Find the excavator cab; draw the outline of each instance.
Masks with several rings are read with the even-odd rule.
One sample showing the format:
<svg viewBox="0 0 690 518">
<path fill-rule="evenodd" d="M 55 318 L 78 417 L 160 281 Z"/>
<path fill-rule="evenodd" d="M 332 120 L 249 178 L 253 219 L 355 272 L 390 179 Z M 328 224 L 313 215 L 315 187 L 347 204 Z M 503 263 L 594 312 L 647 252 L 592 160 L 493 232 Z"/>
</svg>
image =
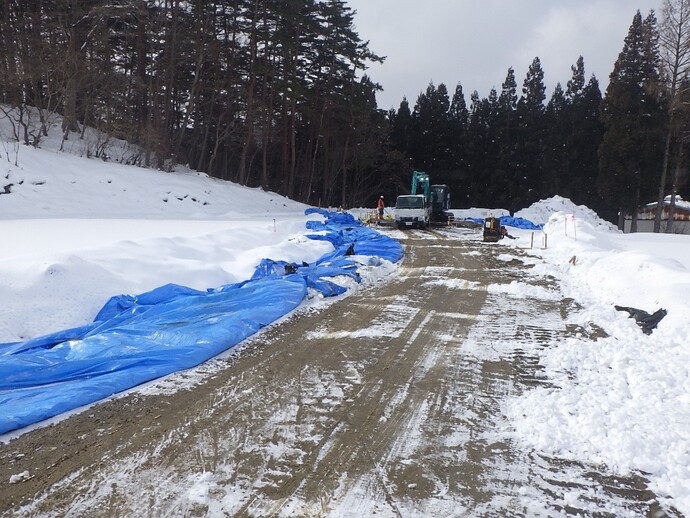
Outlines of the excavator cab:
<svg viewBox="0 0 690 518">
<path fill-rule="evenodd" d="M 454 215 L 450 210 L 450 193 L 447 185 L 443 184 L 436 184 L 431 186 L 432 212 L 432 219 L 437 222 L 450 223 L 454 221 Z"/>
<path fill-rule="evenodd" d="M 498 242 L 501 238 L 501 230 L 500 217 L 490 216 L 492 217 L 485 218 L 483 228 L 483 242 Z"/>
</svg>

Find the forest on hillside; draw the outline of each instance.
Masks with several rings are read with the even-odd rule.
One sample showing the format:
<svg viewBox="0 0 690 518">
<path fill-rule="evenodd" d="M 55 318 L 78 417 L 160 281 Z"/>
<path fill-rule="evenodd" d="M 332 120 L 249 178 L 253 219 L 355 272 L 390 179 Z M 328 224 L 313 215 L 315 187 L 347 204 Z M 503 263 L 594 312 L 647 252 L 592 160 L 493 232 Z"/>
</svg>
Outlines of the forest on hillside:
<svg viewBox="0 0 690 518">
<path fill-rule="evenodd" d="M 690 0 L 665 0 L 660 21 L 654 12 L 635 14 L 604 93 L 596 76 L 587 77 L 582 56 L 572 65 L 572 76 L 547 99 L 540 59 L 535 57 L 519 87 L 514 69 L 509 67 L 501 89 L 482 99 L 475 91 L 466 99 L 460 81 L 450 93 L 445 84 L 430 84 L 412 104 L 403 98 L 397 110 L 381 111 L 376 104 L 377 83 L 365 73 L 369 64 L 382 61 L 354 29 L 356 13 L 342 0 L 43 0 L 36 2 L 1 0 L 0 9 L 0 115 L 12 118 L 15 141 L 39 147 L 52 113 L 62 116 L 63 139 L 79 139 L 85 127 L 94 127 L 106 137 L 90 154 L 106 160 L 107 138 L 121 138 L 138 145 L 142 152 L 128 159 L 133 164 L 164 169 L 180 163 L 222 179 L 264 188 L 316 206 L 371 206 L 380 193 L 390 199 L 408 191 L 412 170 L 427 171 L 435 182 L 450 185 L 454 207 L 489 206 L 518 210 L 537 200 L 557 194 L 589 206 L 610 219 L 673 193 L 687 194 L 686 165 L 689 118 Z M 28 116 L 38 110 L 39 124 Z"/>
</svg>

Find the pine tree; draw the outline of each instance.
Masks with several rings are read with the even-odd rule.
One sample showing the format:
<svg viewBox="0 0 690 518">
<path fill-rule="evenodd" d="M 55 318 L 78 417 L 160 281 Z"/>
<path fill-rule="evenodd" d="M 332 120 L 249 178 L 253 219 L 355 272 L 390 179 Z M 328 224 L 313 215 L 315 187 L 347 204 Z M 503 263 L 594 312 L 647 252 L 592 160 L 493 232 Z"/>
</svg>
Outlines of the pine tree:
<svg viewBox="0 0 690 518">
<path fill-rule="evenodd" d="M 546 88 L 543 82 L 544 75 L 539 58 L 535 57 L 529 68 L 522 87 L 522 95 L 517 104 L 518 122 L 518 148 L 516 152 L 517 158 L 518 177 L 520 178 L 520 196 L 525 206 L 539 200 L 545 182 L 543 166 L 544 162 L 545 134 L 546 126 L 544 101 Z"/>
<path fill-rule="evenodd" d="M 466 143 L 467 179 L 466 186 L 461 195 L 455 193 L 454 198 L 467 206 L 498 206 L 496 200 L 503 196 L 505 191 L 503 182 L 496 182 L 499 153 L 499 146 L 497 135 L 498 93 L 492 88 L 488 97 L 481 99 L 477 91 L 472 92 L 471 99 Z"/>
<path fill-rule="evenodd" d="M 626 212 L 633 214 L 632 232 L 636 230 L 636 213 L 643 197 L 649 196 L 658 177 L 656 173 L 660 163 L 660 153 L 663 142 L 658 131 L 663 127 L 663 106 L 659 94 L 658 47 L 655 43 L 656 22 L 652 12 L 644 22 L 639 10 L 634 17 L 622 50 L 615 64 L 602 106 L 601 113 L 605 129 L 599 152 L 600 171 L 597 182 L 598 193 L 617 207 L 619 214 L 618 226 L 622 229 Z"/>
<path fill-rule="evenodd" d="M 543 166 L 545 171 L 544 179 L 543 196 L 550 197 L 556 195 L 564 196 L 565 172 L 568 167 L 568 156 L 567 141 L 570 130 L 568 120 L 569 104 L 561 84 L 558 82 L 546 107 L 545 120 L 546 128 L 545 153 Z"/>
<path fill-rule="evenodd" d="M 411 152 L 411 156 L 414 168 L 426 171 L 430 173 L 440 173 L 447 171 L 450 163 L 449 143 L 450 139 L 449 130 L 449 116 L 450 102 L 446 86 L 442 82 L 437 88 L 431 82 L 424 93 L 419 95 L 412 114 L 413 120 L 414 135 Z"/>
<path fill-rule="evenodd" d="M 580 55 L 575 66 L 570 67 L 573 74 L 565 94 L 568 101 L 568 107 L 566 115 L 569 132 L 566 142 L 567 152 L 567 160 L 564 178 L 564 194 L 576 203 L 589 205 L 597 200 L 596 193 L 593 187 L 598 175 L 598 148 L 602 135 L 603 130 L 599 116 L 599 110 L 601 103 L 601 93 L 599 89 L 598 82 L 594 76 L 585 84 L 585 72 L 584 59 Z"/>
<path fill-rule="evenodd" d="M 599 165 L 598 148 L 603 136 L 604 128 L 599 113 L 602 100 L 602 96 L 598 81 L 595 76 L 591 76 L 581 95 L 573 102 L 573 116 L 577 123 L 574 143 L 575 151 L 571 156 L 577 171 L 572 188 L 574 203 L 584 204 L 596 210 L 604 210 L 605 206 L 598 197 L 596 190 L 596 182 L 599 172 Z"/>
<path fill-rule="evenodd" d="M 571 79 L 568 81 L 567 85 L 566 96 L 572 101 L 583 94 L 585 83 L 585 73 L 584 60 L 582 56 L 580 56 L 575 65 L 571 67 L 572 75 Z"/>
<path fill-rule="evenodd" d="M 394 148 L 408 156 L 411 152 L 411 143 L 413 127 L 412 114 L 407 99 L 403 98 L 396 113 L 390 118 L 391 126 L 391 138 Z"/>
<path fill-rule="evenodd" d="M 463 170 L 465 159 L 466 134 L 469 121 L 469 113 L 461 84 L 457 84 L 454 94 L 451 101 L 449 113 L 449 128 L 451 148 L 451 162 L 453 170 Z"/>
<path fill-rule="evenodd" d="M 515 78 L 514 69 L 510 67 L 503 83 L 501 92 L 497 100 L 496 113 L 496 132 L 499 151 L 495 180 L 498 187 L 498 197 L 494 202 L 498 206 L 508 207 L 511 213 L 522 205 L 521 192 L 521 185 L 524 181 L 519 175 L 517 164 L 516 148 L 517 138 L 517 84 Z"/>
</svg>

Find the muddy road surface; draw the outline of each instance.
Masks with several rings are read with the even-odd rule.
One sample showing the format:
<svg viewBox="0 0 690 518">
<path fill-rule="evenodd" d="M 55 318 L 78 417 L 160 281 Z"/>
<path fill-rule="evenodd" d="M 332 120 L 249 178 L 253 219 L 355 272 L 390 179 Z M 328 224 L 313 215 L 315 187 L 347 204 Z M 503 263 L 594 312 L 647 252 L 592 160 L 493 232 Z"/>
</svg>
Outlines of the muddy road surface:
<svg viewBox="0 0 690 518">
<path fill-rule="evenodd" d="M 407 248 L 400 270 L 387 281 L 361 290 L 328 306 L 303 310 L 245 342 L 240 351 L 94 406 L 0 445 L 0 515 L 5 516 L 77 517 L 326 516 L 550 516 L 568 514 L 591 516 L 664 516 L 670 511 L 661 509 L 642 478 L 619 478 L 599 467 L 522 451 L 513 444 L 501 407 L 506 398 L 549 381 L 541 377 L 535 351 L 574 332 L 568 317 L 579 309 L 572 301 L 562 300 L 552 282 L 530 274 L 530 260 L 511 248 L 483 243 L 475 230 L 448 228 L 422 232 L 393 232 Z M 513 280 L 534 287 L 518 296 L 502 288 Z"/>
</svg>

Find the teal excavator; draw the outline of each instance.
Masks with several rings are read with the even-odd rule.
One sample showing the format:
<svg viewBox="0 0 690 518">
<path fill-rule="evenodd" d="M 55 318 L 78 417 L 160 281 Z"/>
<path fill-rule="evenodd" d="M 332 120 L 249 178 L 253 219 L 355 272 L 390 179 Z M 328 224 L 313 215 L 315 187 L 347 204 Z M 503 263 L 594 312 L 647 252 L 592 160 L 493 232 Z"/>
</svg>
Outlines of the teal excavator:
<svg viewBox="0 0 690 518">
<path fill-rule="evenodd" d="M 395 221 L 398 228 L 413 227 L 425 228 L 433 222 L 449 223 L 455 219 L 450 209 L 450 195 L 447 185 L 441 184 L 431 185 L 428 173 L 418 171 L 413 171 L 410 194 L 398 196 L 396 200 Z"/>
</svg>

